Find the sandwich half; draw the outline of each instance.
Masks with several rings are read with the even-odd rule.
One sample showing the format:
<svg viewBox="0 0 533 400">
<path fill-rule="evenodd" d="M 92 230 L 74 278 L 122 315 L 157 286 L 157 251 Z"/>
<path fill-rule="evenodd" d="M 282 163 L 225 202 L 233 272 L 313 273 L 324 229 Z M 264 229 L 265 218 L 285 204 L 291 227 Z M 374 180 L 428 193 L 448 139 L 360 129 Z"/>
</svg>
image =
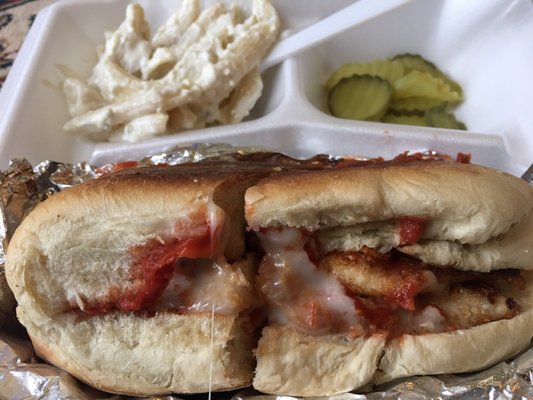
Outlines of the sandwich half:
<svg viewBox="0 0 533 400">
<path fill-rule="evenodd" d="M 254 295 L 253 279 L 257 262 L 245 254 L 243 199 L 245 189 L 270 172 L 272 166 L 260 163 L 212 161 L 174 167 L 146 167 L 123 170 L 62 191 L 39 205 L 23 222 L 9 244 L 6 269 L 7 278 L 18 302 L 17 315 L 31 337 L 38 355 L 98 389 L 131 395 L 161 395 L 171 393 L 193 393 L 232 389 L 250 385 L 253 374 L 257 299 Z"/>
<path fill-rule="evenodd" d="M 256 389 L 271 394 L 302 396 L 332 395 L 357 389 L 366 384 L 386 382 L 404 376 L 461 372 L 482 369 L 514 354 L 527 347 L 533 334 L 533 276 L 528 270 L 533 269 L 533 188 L 516 177 L 485 167 L 454 162 L 403 158 L 395 161 L 341 166 L 334 169 L 311 171 L 294 171 L 266 178 L 247 190 L 245 197 L 245 216 L 250 229 L 256 232 L 264 252 L 256 282 L 257 290 L 268 311 L 268 325 L 264 328 L 256 350 L 257 366 L 253 384 Z"/>
</svg>

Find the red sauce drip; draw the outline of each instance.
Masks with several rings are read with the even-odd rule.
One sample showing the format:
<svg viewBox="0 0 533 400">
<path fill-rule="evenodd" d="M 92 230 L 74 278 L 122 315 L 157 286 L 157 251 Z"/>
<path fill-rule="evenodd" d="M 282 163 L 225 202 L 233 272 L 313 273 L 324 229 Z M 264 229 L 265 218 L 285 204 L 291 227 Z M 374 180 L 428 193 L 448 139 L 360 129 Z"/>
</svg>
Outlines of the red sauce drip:
<svg viewBox="0 0 533 400">
<path fill-rule="evenodd" d="M 456 161 L 457 163 L 468 164 L 471 162 L 471 154 L 467 154 L 459 152 L 458 154 L 457 152 Z"/>
<path fill-rule="evenodd" d="M 414 217 L 403 217 L 398 219 L 400 227 L 400 245 L 404 245 L 413 244 L 417 243 L 421 236 L 423 232 L 425 225 L 426 221 L 424 218 Z"/>
<path fill-rule="evenodd" d="M 105 165 L 97 169 L 97 177 L 99 177 L 124 170 L 137 168 L 150 166 L 163 167 L 167 167 L 171 165 L 167 163 L 160 163 L 152 165 L 150 164 L 144 164 L 138 161 L 123 161 L 115 163 Z"/>
<path fill-rule="evenodd" d="M 392 303 L 400 305 L 404 309 L 413 311 L 415 308 L 415 296 L 418 294 L 421 282 L 417 281 L 408 281 L 399 287 L 392 293 L 386 299 Z"/>
<path fill-rule="evenodd" d="M 132 266 L 132 275 L 136 284 L 141 283 L 136 291 L 123 296 L 118 303 L 118 309 L 126 311 L 137 311 L 144 308 L 152 308 L 155 304 L 156 300 L 163 291 L 172 277 L 175 260 L 180 257 L 197 258 L 206 258 L 211 256 L 211 250 L 209 232 L 204 235 L 199 237 L 189 238 L 182 240 L 174 240 L 167 244 L 163 244 L 157 241 L 153 241 L 141 246 L 135 246 L 131 251 L 134 258 L 134 262 Z"/>
<path fill-rule="evenodd" d="M 350 330 L 350 326 L 343 315 L 331 310 L 319 300 L 311 299 L 302 303 L 299 315 L 295 315 L 297 326 L 305 327 L 307 331 L 317 335 L 339 332 L 346 332 Z"/>
<path fill-rule="evenodd" d="M 319 304 L 315 301 L 310 300 L 304 305 L 305 313 L 305 317 L 306 323 L 308 328 L 312 330 L 316 329 L 320 321 L 321 317 L 321 312 Z"/>
<path fill-rule="evenodd" d="M 174 264 L 179 257 L 198 258 L 207 258 L 212 256 L 212 250 L 210 233 L 207 228 L 204 234 L 194 237 L 180 240 L 174 239 L 163 242 L 154 239 L 144 244 L 132 247 L 130 251 L 134 260 L 129 270 L 133 284 L 131 288 L 127 290 L 116 288 L 111 289 L 107 297 L 103 300 L 96 300 L 87 305 L 84 311 L 89 315 L 104 314 L 113 309 L 129 312 L 144 310 L 152 312 L 158 299 L 168 284 L 174 272 Z"/>
<path fill-rule="evenodd" d="M 108 164 L 103 166 L 98 170 L 99 176 L 105 175 L 127 169 L 134 168 L 138 167 L 141 164 L 137 161 L 122 161 L 124 162 L 119 162 L 111 164 Z"/>
<path fill-rule="evenodd" d="M 361 298 L 356 296 L 354 300 L 357 311 L 361 314 L 370 325 L 371 331 L 385 331 L 389 332 L 398 330 L 399 321 L 397 316 L 395 313 L 396 307 L 391 304 L 380 304 L 376 302 Z"/>
<path fill-rule="evenodd" d="M 417 160 L 438 159 L 449 159 L 449 156 L 435 155 L 425 154 L 420 152 L 412 153 L 411 154 L 407 151 L 404 152 L 399 154 L 393 158 L 393 161 L 397 163 L 402 162 L 413 161 Z"/>
</svg>

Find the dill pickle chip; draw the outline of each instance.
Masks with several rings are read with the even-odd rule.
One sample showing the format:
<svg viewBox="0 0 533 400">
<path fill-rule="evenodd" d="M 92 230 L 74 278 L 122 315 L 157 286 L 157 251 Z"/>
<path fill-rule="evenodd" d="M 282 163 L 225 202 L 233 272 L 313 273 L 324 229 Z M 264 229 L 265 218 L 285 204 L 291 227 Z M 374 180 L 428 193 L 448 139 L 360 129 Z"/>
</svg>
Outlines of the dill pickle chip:
<svg viewBox="0 0 533 400">
<path fill-rule="evenodd" d="M 328 98 L 328 107 L 332 115 L 341 118 L 372 121 L 379 121 L 386 111 L 390 101 L 392 93 L 392 87 L 388 81 L 382 78 L 365 75 L 355 75 L 348 78 L 341 79 L 332 89 L 329 93 Z"/>
<path fill-rule="evenodd" d="M 439 99 L 435 99 L 423 97 L 410 97 L 408 98 L 392 99 L 389 105 L 390 110 L 394 111 L 395 113 L 402 114 L 423 114 L 425 110 L 430 109 L 436 107 L 446 107 L 447 103 Z"/>
<path fill-rule="evenodd" d="M 452 79 L 443 72 L 433 63 L 416 54 L 405 53 L 395 56 L 391 60 L 401 63 L 405 68 L 408 73 L 411 70 L 416 70 L 429 73 L 433 76 L 441 79 L 449 85 L 452 90 L 458 93 L 460 100 L 463 100 L 463 91 L 461 86 L 459 83 Z"/>
<path fill-rule="evenodd" d="M 444 108 L 440 107 L 436 107 L 425 111 L 425 121 L 428 126 L 442 128 L 451 129 L 466 130 L 466 125 L 462 122 L 457 120 L 453 113 L 448 112 Z"/>
<path fill-rule="evenodd" d="M 463 100 L 463 91 L 459 84 L 444 73 L 433 63 L 416 54 L 404 53 L 388 59 L 382 59 L 370 62 L 356 62 L 344 64 L 332 73 L 326 83 L 328 108 L 332 115 L 342 118 L 373 121 L 382 121 L 387 123 L 448 128 L 449 129 L 466 129 L 465 124 L 457 120 L 447 108 Z"/>
<path fill-rule="evenodd" d="M 378 77 L 386 80 L 392 83 L 404 75 L 404 66 L 399 62 L 388 59 L 384 59 L 365 63 L 345 63 L 331 74 L 325 85 L 326 91 L 330 91 L 341 79 L 353 76 L 354 75 L 366 75 Z"/>
<path fill-rule="evenodd" d="M 424 116 L 416 115 L 399 115 L 387 113 L 382 119 L 383 122 L 394 124 L 410 125 L 419 126 L 430 126 L 426 122 Z"/>
<path fill-rule="evenodd" d="M 444 102 L 453 102 L 460 101 L 461 99 L 460 95 L 451 89 L 449 85 L 441 79 L 435 77 L 428 73 L 415 70 L 413 70 L 393 83 L 394 87 L 393 98 L 397 99 L 413 97 L 422 97 L 440 100 Z"/>
</svg>

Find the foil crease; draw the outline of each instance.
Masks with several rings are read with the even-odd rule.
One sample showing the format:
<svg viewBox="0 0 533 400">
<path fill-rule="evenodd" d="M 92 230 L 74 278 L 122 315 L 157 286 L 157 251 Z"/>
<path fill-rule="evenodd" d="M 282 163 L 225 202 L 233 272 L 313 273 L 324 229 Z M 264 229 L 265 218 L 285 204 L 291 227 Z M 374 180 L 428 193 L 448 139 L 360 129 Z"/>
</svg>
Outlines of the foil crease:
<svg viewBox="0 0 533 400">
<path fill-rule="evenodd" d="M 6 250 L 12 234 L 23 219 L 37 204 L 59 191 L 113 171 L 118 165 L 93 166 L 88 163 L 69 164 L 52 161 L 45 161 L 33 167 L 26 159 L 12 160 L 7 170 L 0 172 L 0 399 L 99 399 L 122 400 L 133 399 L 126 396 L 103 393 L 86 385 L 60 369 L 44 363 L 35 356 L 31 343 L 22 327 L 18 324 L 14 313 L 16 304 L 5 279 L 4 267 Z M 517 399 L 533 399 L 533 347 L 513 359 L 477 373 L 407 378 L 379 387 L 367 387 L 359 393 L 346 393 L 312 400 L 384 400 L 395 399 L 410 400 L 433 399 L 492 399 L 496 400 Z M 187 162 L 194 162 L 213 157 L 220 159 L 234 160 L 236 156 L 262 150 L 258 148 L 238 147 L 222 144 L 199 144 L 176 147 L 166 152 L 150 156 L 140 160 L 132 160 L 135 165 L 155 165 L 159 164 L 174 165 Z M 243 400 L 296 400 L 297 397 L 266 395 L 250 389 L 234 392 L 187 396 L 170 396 L 146 398 L 146 400 L 210 399 Z"/>
</svg>

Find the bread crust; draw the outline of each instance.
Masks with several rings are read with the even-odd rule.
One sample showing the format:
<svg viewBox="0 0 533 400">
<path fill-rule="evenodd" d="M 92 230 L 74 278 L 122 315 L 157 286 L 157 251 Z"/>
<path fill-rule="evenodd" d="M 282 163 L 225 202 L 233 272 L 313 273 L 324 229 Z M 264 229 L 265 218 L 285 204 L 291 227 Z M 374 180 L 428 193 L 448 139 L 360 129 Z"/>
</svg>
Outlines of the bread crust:
<svg viewBox="0 0 533 400">
<path fill-rule="evenodd" d="M 313 336 L 302 333 L 292 328 L 279 326 L 269 326 L 262 329 L 262 335 L 255 353 L 257 358 L 257 365 L 253 384 L 254 388 L 262 392 L 272 394 L 298 396 L 324 396 L 347 392 L 358 388 L 370 382 L 376 369 L 386 341 L 385 335 L 375 335 L 352 339 L 348 338 L 343 335 Z"/>
<path fill-rule="evenodd" d="M 106 391 L 138 395 L 204 392 L 208 390 L 210 315 L 180 315 L 161 312 L 150 318 L 124 311 L 89 317 L 76 310 L 94 299 L 106 299 L 112 288 L 130 289 L 136 287 L 129 268 L 132 260 L 130 248 L 169 234 L 172 238 L 183 239 L 205 232 L 207 224 L 220 223 L 220 253 L 215 249 L 214 256 L 222 254 L 228 259 L 240 259 L 244 254 L 244 235 L 243 198 L 245 189 L 271 170 L 262 164 L 214 162 L 174 167 L 147 167 L 121 171 L 71 188 L 56 194 L 36 207 L 17 229 L 9 245 L 6 264 L 6 277 L 18 303 L 17 313 L 41 356 L 92 385 Z M 252 342 L 250 328 L 235 316 L 215 315 L 215 338 L 213 358 L 213 390 L 226 390 L 249 385 L 253 371 Z"/>
<path fill-rule="evenodd" d="M 449 250 L 433 256 L 432 262 L 440 255 L 441 265 L 451 264 L 462 269 L 487 272 L 493 269 L 516 267 L 523 269 L 533 269 L 532 253 L 528 252 L 532 227 L 530 219 L 533 212 L 533 187 L 513 176 L 485 167 L 437 161 L 416 161 L 404 163 L 385 163 L 318 171 L 292 171 L 286 174 L 268 177 L 247 190 L 245 197 L 245 212 L 248 225 L 253 229 L 295 227 L 312 231 L 324 251 L 342 251 L 359 250 L 364 245 L 387 251 L 402 244 L 396 224 L 398 217 L 422 217 L 426 223 L 420 245 L 406 246 L 404 252 L 429 258 L 426 243 L 437 242 L 462 248 L 454 263 Z M 265 328 L 256 353 L 258 363 L 254 385 L 259 390 L 278 395 L 315 396 L 330 395 L 356 389 L 369 382 L 379 383 L 406 376 L 470 371 L 484 368 L 508 357 L 527 347 L 533 334 L 532 275 L 528 275 L 529 293 L 513 294 L 523 310 L 518 316 L 448 333 L 403 336 L 382 341 L 380 346 L 371 347 L 372 339 L 358 338 L 354 347 L 367 345 L 375 350 L 371 357 L 363 352 L 338 351 L 336 338 L 307 336 L 290 329 L 273 326 Z M 330 368 L 336 371 L 340 364 L 349 373 L 332 376 Z M 366 366 L 349 367 L 351 362 L 356 363 L 368 356 Z M 335 355 L 328 358 L 327 351 Z"/>
<path fill-rule="evenodd" d="M 402 377 L 418 375 L 468 372 L 482 369 L 508 358 L 527 348 L 533 336 L 533 273 L 529 271 L 524 273 L 528 281 L 528 287 L 525 293 L 517 293 L 513 296 L 521 306 L 523 311 L 512 319 L 505 319 L 480 325 L 467 329 L 458 330 L 447 333 L 418 335 L 404 335 L 398 338 L 390 340 L 387 344 L 375 375 L 373 379 L 374 383 L 383 383 Z"/>
<path fill-rule="evenodd" d="M 166 395 L 172 393 L 198 393 L 229 390 L 250 385 L 254 364 L 252 353 L 254 341 L 249 329 L 244 326 L 246 321 L 230 316 L 204 314 L 186 315 L 162 313 L 149 317 L 115 312 L 89 318 L 71 313 L 49 317 L 32 310 L 26 311 L 20 306 L 17 310 L 18 317 L 27 329 L 37 354 L 52 364 L 67 371 L 79 379 L 96 388 L 108 392 L 136 396 Z M 211 324 L 212 320 L 214 335 L 211 343 Z"/>
<path fill-rule="evenodd" d="M 26 308 L 27 297 L 34 297 L 52 313 L 65 308 L 65 302 L 72 302 L 74 293 L 88 299 L 99 297 L 117 282 L 128 282 L 131 259 L 130 248 L 168 234 L 177 239 L 187 238 L 204 232 L 210 225 L 219 224 L 221 228 L 219 250 L 213 249 L 231 261 L 244 255 L 244 218 L 242 214 L 244 190 L 269 171 L 264 166 L 244 163 L 208 163 L 200 165 L 184 165 L 177 167 L 146 167 L 121 171 L 60 192 L 37 206 L 25 219 L 15 232 L 9 244 L 6 262 L 6 278 L 19 304 Z"/>
<path fill-rule="evenodd" d="M 292 171 L 286 174 L 268 177 L 247 190 L 245 198 L 245 211 L 248 225 L 253 229 L 288 226 L 305 228 L 311 231 L 339 226 L 347 226 L 375 221 L 389 221 L 403 216 L 412 217 L 423 217 L 428 219 L 424 235 L 426 239 L 456 240 L 462 243 L 482 243 L 509 230 L 511 226 L 526 216 L 533 207 L 533 188 L 518 178 L 500 171 L 476 165 L 437 161 L 413 161 L 404 163 L 387 162 L 360 167 L 351 167 L 314 171 Z"/>
<path fill-rule="evenodd" d="M 512 293 L 524 311 L 512 319 L 505 319 L 447 333 L 412 335 L 403 335 L 397 338 L 387 339 L 386 334 L 358 338 L 350 340 L 341 336 L 310 336 L 287 327 L 271 326 L 264 328 L 256 351 L 257 363 L 254 385 L 256 389 L 269 394 L 303 396 L 324 396 L 356 390 L 369 383 L 380 384 L 408 376 L 468 372 L 482 369 L 513 356 L 527 347 L 533 335 L 533 290 Z M 533 282 L 533 272 L 524 272 L 530 289 Z"/>
<path fill-rule="evenodd" d="M 424 240 L 412 245 L 398 247 L 399 250 L 430 265 L 451 267 L 463 270 L 485 272 L 497 269 L 504 269 L 511 268 L 528 270 L 533 269 L 533 210 L 521 221 L 514 225 L 505 233 L 480 244 L 466 245 L 457 242 L 445 241 Z"/>
</svg>

